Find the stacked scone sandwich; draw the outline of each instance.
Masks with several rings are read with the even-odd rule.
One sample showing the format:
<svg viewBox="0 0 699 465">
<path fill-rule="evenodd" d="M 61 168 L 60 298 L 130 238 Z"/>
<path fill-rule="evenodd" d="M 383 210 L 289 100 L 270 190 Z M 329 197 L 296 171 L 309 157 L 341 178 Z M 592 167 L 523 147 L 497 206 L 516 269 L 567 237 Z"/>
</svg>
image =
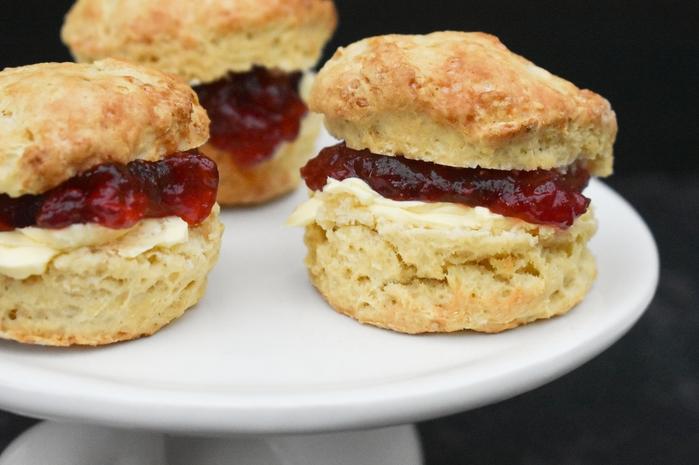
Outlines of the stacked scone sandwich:
<svg viewBox="0 0 699 465">
<path fill-rule="evenodd" d="M 150 335 L 179 316 L 200 299 L 205 289 L 207 275 L 217 259 L 222 231 L 215 203 L 218 175 L 215 164 L 195 149 L 207 141 L 209 120 L 191 88 L 172 76 L 115 60 L 103 60 L 90 65 L 69 64 L 42 64 L 0 71 L 0 211 L 0 337 L 24 342 L 51 345 L 98 345 Z"/>
<path fill-rule="evenodd" d="M 323 47 L 336 27 L 336 13 L 332 0 L 212 0 L 204 2 L 196 0 L 78 0 L 67 16 L 62 35 L 78 61 L 86 62 L 107 57 L 120 58 L 178 75 L 193 85 L 211 119 L 211 139 L 201 150 L 218 164 L 221 176 L 219 202 L 226 205 L 262 202 L 288 192 L 299 184 L 298 169 L 311 157 L 321 120 L 308 112 L 304 99 L 312 75 L 307 71 L 316 64 Z"/>
<path fill-rule="evenodd" d="M 481 33 L 442 32 L 421 36 L 391 35 L 366 39 L 338 51 L 319 73 L 310 96 L 310 109 L 324 114 L 327 128 L 344 143 L 325 149 L 301 170 L 312 196 L 291 218 L 291 223 L 306 226 L 307 262 L 313 283 L 335 309 L 362 322 L 409 333 L 458 331 L 468 329 L 492 333 L 567 312 L 584 297 L 596 276 L 595 262 L 586 245 L 597 227 L 588 200 L 582 193 L 591 175 L 604 176 L 612 172 L 612 148 L 617 129 L 615 116 L 607 101 L 591 91 L 583 90 L 512 53 L 493 36 Z"/>
</svg>

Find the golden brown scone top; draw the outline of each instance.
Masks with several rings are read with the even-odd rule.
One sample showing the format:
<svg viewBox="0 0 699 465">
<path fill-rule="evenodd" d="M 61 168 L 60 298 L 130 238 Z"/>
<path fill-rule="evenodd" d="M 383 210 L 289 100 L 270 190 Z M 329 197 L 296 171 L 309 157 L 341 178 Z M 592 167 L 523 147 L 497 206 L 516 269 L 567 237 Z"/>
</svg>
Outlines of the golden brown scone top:
<svg viewBox="0 0 699 465">
<path fill-rule="evenodd" d="M 503 169 L 546 169 L 567 165 L 578 159 L 585 159 L 593 174 L 606 175 L 612 172 L 612 147 L 617 131 L 616 117 L 607 100 L 588 90 L 582 90 L 508 50 L 496 37 L 484 33 L 437 32 L 427 35 L 391 35 L 369 38 L 339 49 L 318 75 L 310 97 L 311 110 L 325 114 L 328 129 L 354 149 L 368 148 L 376 153 L 404 156 L 452 166 Z"/>
<path fill-rule="evenodd" d="M 0 192 L 15 196 L 41 193 L 95 165 L 106 162 L 126 163 L 135 159 L 158 160 L 169 154 L 198 147 L 208 140 L 208 118 L 195 93 L 177 77 L 114 60 L 104 60 L 91 65 L 68 63 L 47 63 L 3 70 L 0 75 Z"/>
<path fill-rule="evenodd" d="M 61 36 L 79 62 L 109 57 L 120 58 L 136 63 L 149 65 L 164 71 L 179 75 L 189 81 L 206 82 L 217 80 L 231 71 L 246 71 L 255 65 L 292 71 L 309 69 L 315 65 L 321 54 L 322 49 L 336 27 L 337 15 L 332 0 L 78 0 L 68 13 Z"/>
</svg>

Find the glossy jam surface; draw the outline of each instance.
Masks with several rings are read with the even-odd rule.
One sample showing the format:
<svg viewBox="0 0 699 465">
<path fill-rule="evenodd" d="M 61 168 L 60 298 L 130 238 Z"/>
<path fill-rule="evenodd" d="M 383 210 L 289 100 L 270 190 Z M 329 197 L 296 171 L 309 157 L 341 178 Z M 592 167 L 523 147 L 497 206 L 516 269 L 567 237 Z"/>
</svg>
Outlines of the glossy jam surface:
<svg viewBox="0 0 699 465">
<path fill-rule="evenodd" d="M 298 136 L 302 119 L 308 110 L 299 93 L 301 73 L 284 73 L 256 67 L 248 73 L 233 73 L 223 79 L 216 82 L 195 87 L 202 105 L 207 111 L 211 120 L 211 144 L 230 153 L 237 165 L 251 167 L 270 158 L 279 144 L 285 141 L 293 141 Z"/>
<path fill-rule="evenodd" d="M 4 194 L 0 195 L 0 232 L 31 226 L 49 229 L 59 229 L 75 224 L 93 223 L 114 229 L 130 228 L 143 218 L 159 218 L 177 215 L 191 225 L 197 225 L 208 217 L 215 202 L 218 185 L 218 171 L 214 162 L 194 151 L 177 154 L 156 162 L 134 161 L 124 165 L 109 163 L 98 165 L 70 179 L 41 195 L 27 195 L 17 198 L 12 198 Z"/>
<path fill-rule="evenodd" d="M 456 168 L 398 157 L 377 155 L 366 150 L 360 151 L 353 150 L 341 144 L 324 149 L 300 171 L 310 190 L 323 190 L 328 177 L 338 180 L 350 178 L 360 178 L 384 197 L 395 200 L 417 200 L 429 202 L 448 202 L 465 204 L 472 207 L 481 206 L 501 215 L 519 218 L 531 223 L 555 226 L 564 229 L 571 226 L 577 217 L 587 210 L 590 200 L 581 193 L 588 183 L 590 176 L 582 167 L 571 165 L 566 171 L 556 170 L 510 171 L 486 169 Z"/>
</svg>

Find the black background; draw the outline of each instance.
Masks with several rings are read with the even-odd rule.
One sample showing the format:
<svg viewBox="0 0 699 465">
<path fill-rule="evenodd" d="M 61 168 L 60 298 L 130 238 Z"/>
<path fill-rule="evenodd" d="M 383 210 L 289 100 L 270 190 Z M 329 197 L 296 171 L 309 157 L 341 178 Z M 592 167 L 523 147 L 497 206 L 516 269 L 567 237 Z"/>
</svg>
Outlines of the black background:
<svg viewBox="0 0 699 465">
<path fill-rule="evenodd" d="M 660 290 L 645 317 L 625 338 L 597 359 L 561 379 L 525 395 L 489 407 L 420 425 L 428 465 L 481 464 L 566 465 L 589 464 L 699 464 L 699 298 L 697 290 L 699 283 L 699 145 L 697 138 L 699 70 L 699 1 L 517 1 L 503 0 L 496 2 L 384 0 L 339 0 L 340 27 L 327 52 L 365 36 L 387 33 L 422 33 L 445 29 L 486 31 L 497 35 L 511 49 L 555 73 L 608 97 L 617 113 L 620 129 L 616 152 L 616 175 L 608 182 L 634 204 L 649 223 L 659 243 L 662 262 Z M 70 59 L 58 38 L 61 19 L 71 2 L 64 0 L 3 0 L 0 10 L 0 67 Z M 0 413 L 0 448 L 32 421 Z"/>
<path fill-rule="evenodd" d="M 370 35 L 389 33 L 424 33 L 443 29 L 487 31 L 496 35 L 512 50 L 580 86 L 592 89 L 610 100 L 617 113 L 620 125 L 617 164 L 618 172 L 699 169 L 699 145 L 696 141 L 699 65 L 699 2 L 670 0 L 666 1 L 624 1 L 620 0 L 583 2 L 578 0 L 476 2 L 472 1 L 356 0 L 339 0 L 340 26 L 326 53 L 326 57 L 337 47 Z M 0 28 L 0 67 L 13 66 L 42 61 L 70 60 L 69 55 L 58 39 L 62 18 L 72 2 L 68 0 L 3 0 Z"/>
</svg>

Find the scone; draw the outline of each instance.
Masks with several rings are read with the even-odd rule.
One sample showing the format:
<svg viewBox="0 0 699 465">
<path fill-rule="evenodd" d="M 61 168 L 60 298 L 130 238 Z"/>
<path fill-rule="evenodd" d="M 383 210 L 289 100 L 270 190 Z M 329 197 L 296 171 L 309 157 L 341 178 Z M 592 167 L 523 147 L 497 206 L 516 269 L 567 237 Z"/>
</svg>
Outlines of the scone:
<svg viewBox="0 0 699 465">
<path fill-rule="evenodd" d="M 310 109 L 323 114 L 330 133 L 345 142 L 325 149 L 301 170 L 312 195 L 289 219 L 292 224 L 306 226 L 307 264 L 312 281 L 333 308 L 364 323 L 407 333 L 449 332 L 467 329 L 484 332 L 498 332 L 537 320 L 565 313 L 582 300 L 596 278 L 595 260 L 586 246 L 597 226 L 588 200 L 582 193 L 591 175 L 611 175 L 613 157 L 612 148 L 617 129 L 615 115 L 606 100 L 591 91 L 582 90 L 510 52 L 496 37 L 481 33 L 439 32 L 422 36 L 393 35 L 370 38 L 340 49 L 318 74 L 310 96 Z"/>
<path fill-rule="evenodd" d="M 218 164 L 221 178 L 218 200 L 223 205 L 250 204 L 264 202 L 293 190 L 300 182 L 298 170 L 313 154 L 314 144 L 320 128 L 321 118 L 308 112 L 304 91 L 312 79 L 311 69 L 317 62 L 324 46 L 336 27 L 336 11 L 332 0 L 214 0 L 203 2 L 195 0 L 78 0 L 68 14 L 61 35 L 78 61 L 87 62 L 106 57 L 120 58 L 178 75 L 193 85 L 211 119 L 211 139 L 201 150 Z"/>
<path fill-rule="evenodd" d="M 196 304 L 205 290 L 207 275 L 218 257 L 222 229 L 215 200 L 219 175 L 215 163 L 195 150 L 207 140 L 209 121 L 194 92 L 178 79 L 160 72 L 110 59 L 89 65 L 68 63 L 41 64 L 0 71 L 0 202 L 0 337 L 21 342 L 57 346 L 106 344 L 152 334 Z"/>
</svg>

